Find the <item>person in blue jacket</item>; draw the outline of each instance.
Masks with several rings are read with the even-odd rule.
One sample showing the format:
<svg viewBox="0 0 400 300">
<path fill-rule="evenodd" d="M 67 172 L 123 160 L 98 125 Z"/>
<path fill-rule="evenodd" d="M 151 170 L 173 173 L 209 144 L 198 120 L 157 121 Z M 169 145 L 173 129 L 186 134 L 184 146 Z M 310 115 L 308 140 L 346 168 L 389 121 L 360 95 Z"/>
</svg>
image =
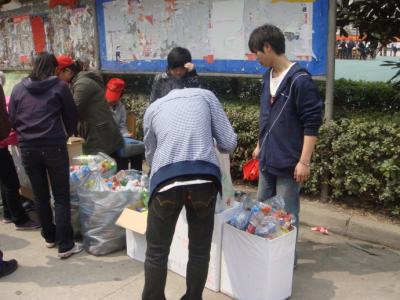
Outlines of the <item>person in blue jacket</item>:
<svg viewBox="0 0 400 300">
<path fill-rule="evenodd" d="M 248 44 L 250 49 L 257 57 L 259 63 L 268 68 L 263 78 L 263 86 L 260 100 L 259 131 L 258 142 L 252 156 L 259 159 L 260 174 L 257 197 L 259 201 L 264 201 L 273 196 L 280 195 L 285 201 L 285 207 L 288 212 L 294 215 L 296 219 L 295 225 L 298 229 L 299 219 L 299 199 L 300 185 L 310 178 L 311 160 L 320 127 L 322 123 L 322 113 L 323 103 L 319 96 L 317 88 L 309 72 L 296 63 L 291 62 L 285 55 L 285 38 L 281 30 L 272 24 L 266 24 L 257 28 L 251 33 Z"/>
</svg>

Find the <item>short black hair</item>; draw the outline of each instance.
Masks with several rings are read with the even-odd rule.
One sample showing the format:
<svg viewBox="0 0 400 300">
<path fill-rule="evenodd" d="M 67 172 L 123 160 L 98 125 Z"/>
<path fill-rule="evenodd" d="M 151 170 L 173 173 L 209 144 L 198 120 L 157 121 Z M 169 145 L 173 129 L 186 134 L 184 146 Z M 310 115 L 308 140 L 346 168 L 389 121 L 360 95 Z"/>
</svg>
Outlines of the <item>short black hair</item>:
<svg viewBox="0 0 400 300">
<path fill-rule="evenodd" d="M 188 49 L 181 47 L 174 47 L 169 53 L 167 58 L 168 64 L 168 69 L 174 69 L 180 67 L 184 67 L 185 64 L 191 62 L 192 60 L 191 54 Z"/>
<path fill-rule="evenodd" d="M 55 74 L 55 70 L 58 64 L 57 61 L 56 57 L 52 54 L 47 52 L 41 52 L 34 58 L 33 69 L 30 75 L 28 76 L 34 81 L 41 81 Z"/>
<path fill-rule="evenodd" d="M 156 100 L 165 96 L 171 91 L 175 89 L 183 89 L 184 85 L 183 81 L 179 78 L 171 77 L 160 77 L 155 81 L 153 91 L 154 89 L 154 100 Z"/>
<path fill-rule="evenodd" d="M 250 36 L 248 44 L 249 48 L 252 53 L 259 51 L 263 52 L 265 44 L 269 44 L 276 54 L 280 55 L 285 53 L 285 38 L 283 32 L 279 28 L 274 25 L 270 24 L 265 24 L 255 29 L 254 29 Z"/>
</svg>

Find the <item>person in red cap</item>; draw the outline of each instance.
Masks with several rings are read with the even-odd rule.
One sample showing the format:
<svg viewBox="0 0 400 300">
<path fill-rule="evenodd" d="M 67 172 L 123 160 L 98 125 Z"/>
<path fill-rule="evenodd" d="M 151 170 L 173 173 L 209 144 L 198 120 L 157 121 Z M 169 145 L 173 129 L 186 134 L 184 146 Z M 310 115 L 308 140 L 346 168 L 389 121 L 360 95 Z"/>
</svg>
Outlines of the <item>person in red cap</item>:
<svg viewBox="0 0 400 300">
<path fill-rule="evenodd" d="M 145 151 L 143 142 L 133 139 L 126 126 L 126 111 L 124 106 L 120 100 L 125 88 L 125 81 L 119 78 L 112 78 L 107 82 L 105 96 L 108 103 L 109 103 L 110 109 L 122 135 L 124 139 L 124 146 L 116 152 L 118 156 L 116 158 L 118 169 L 127 169 L 129 161 L 131 162 L 131 168 L 142 171 L 142 158 Z"/>
<path fill-rule="evenodd" d="M 68 83 L 70 82 L 76 73 L 76 67 L 75 62 L 70 56 L 66 55 L 60 55 L 57 57 L 57 61 L 58 65 L 56 69 L 56 74 L 59 79 L 64 81 Z"/>
</svg>

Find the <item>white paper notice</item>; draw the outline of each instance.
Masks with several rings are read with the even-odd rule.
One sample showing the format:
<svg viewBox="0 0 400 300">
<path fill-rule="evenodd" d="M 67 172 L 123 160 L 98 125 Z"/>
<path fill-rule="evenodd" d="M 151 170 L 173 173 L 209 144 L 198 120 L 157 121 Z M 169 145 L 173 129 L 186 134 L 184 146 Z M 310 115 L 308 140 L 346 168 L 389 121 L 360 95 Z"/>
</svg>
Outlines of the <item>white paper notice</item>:
<svg viewBox="0 0 400 300">
<path fill-rule="evenodd" d="M 212 3 L 212 9 L 210 33 L 211 49 L 215 59 L 243 59 L 245 53 L 244 44 L 245 46 L 244 37 L 243 19 L 244 17 L 244 0 L 231 0 Z"/>
</svg>

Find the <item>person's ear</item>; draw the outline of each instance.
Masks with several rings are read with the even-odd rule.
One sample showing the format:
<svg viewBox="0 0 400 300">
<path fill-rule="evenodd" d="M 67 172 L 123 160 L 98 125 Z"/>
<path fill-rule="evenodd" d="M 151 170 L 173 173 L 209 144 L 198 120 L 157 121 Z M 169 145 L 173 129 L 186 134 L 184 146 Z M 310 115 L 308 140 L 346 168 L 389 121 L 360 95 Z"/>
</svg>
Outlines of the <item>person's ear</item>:
<svg viewBox="0 0 400 300">
<path fill-rule="evenodd" d="M 271 52 L 272 48 L 270 44 L 268 43 L 264 43 L 263 49 L 263 53 L 266 54 Z"/>
</svg>

